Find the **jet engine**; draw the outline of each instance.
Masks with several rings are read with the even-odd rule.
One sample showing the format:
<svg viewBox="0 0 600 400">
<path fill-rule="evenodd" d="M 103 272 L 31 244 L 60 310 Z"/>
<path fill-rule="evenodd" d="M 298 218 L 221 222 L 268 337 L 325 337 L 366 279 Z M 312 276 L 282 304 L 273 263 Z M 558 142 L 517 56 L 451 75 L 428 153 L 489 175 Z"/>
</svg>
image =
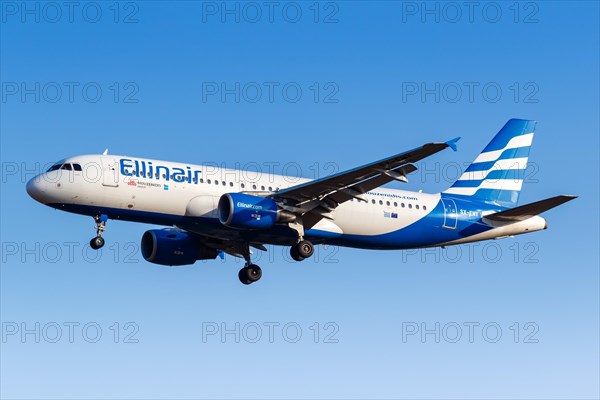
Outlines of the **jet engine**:
<svg viewBox="0 0 600 400">
<path fill-rule="evenodd" d="M 221 196 L 218 205 L 219 220 L 224 225 L 232 228 L 243 229 L 266 229 L 271 227 L 278 223 L 292 222 L 296 218 L 294 214 L 288 211 L 281 209 L 273 199 L 251 195 L 243 193 L 229 193 Z"/>
<path fill-rule="evenodd" d="M 194 264 L 197 260 L 214 259 L 218 256 L 218 251 L 202 244 L 199 238 L 187 233 L 170 229 L 147 230 L 143 235 L 141 241 L 141 249 L 142 255 L 146 261 L 153 263 L 162 265 L 175 266 L 189 265 Z"/>
</svg>

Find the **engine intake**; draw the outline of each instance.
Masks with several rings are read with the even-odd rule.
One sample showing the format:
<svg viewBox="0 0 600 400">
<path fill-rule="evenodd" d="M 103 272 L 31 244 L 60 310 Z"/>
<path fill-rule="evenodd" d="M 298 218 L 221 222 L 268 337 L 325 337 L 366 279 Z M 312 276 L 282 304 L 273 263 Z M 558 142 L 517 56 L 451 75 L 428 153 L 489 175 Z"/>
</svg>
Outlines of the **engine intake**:
<svg viewBox="0 0 600 400">
<path fill-rule="evenodd" d="M 240 229 L 266 229 L 271 227 L 278 223 L 290 222 L 295 220 L 295 215 L 287 211 L 281 209 L 273 199 L 240 193 L 229 193 L 221 196 L 218 205 L 219 220 L 222 224 L 229 227 Z"/>
<path fill-rule="evenodd" d="M 202 244 L 198 238 L 192 235 L 170 229 L 147 230 L 143 235 L 141 241 L 141 249 L 142 255 L 146 261 L 161 265 L 176 266 L 189 265 L 194 264 L 197 260 L 212 259 L 218 257 L 218 251 Z"/>
</svg>

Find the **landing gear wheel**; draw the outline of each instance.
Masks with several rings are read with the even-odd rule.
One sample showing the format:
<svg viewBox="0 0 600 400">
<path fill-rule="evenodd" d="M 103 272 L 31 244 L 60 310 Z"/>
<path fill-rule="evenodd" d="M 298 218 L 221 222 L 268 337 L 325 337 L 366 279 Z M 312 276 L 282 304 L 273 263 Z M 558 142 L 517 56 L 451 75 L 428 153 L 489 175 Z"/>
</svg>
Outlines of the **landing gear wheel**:
<svg viewBox="0 0 600 400">
<path fill-rule="evenodd" d="M 246 267 L 245 267 L 239 270 L 238 277 L 241 283 L 245 285 L 250 285 L 248 284 L 252 283 L 247 277 Z"/>
<path fill-rule="evenodd" d="M 104 239 L 100 236 L 98 236 L 96 237 L 91 239 L 90 244 L 91 248 L 95 250 L 97 250 L 103 247 L 105 243 Z"/>
<path fill-rule="evenodd" d="M 254 264 L 249 264 L 251 265 L 246 266 L 239 271 L 238 275 L 240 282 L 246 285 L 256 282 L 262 277 L 262 271 L 260 267 Z"/>
<path fill-rule="evenodd" d="M 260 267 L 259 266 L 254 264 L 250 264 L 250 265 L 246 267 L 247 274 L 248 278 L 251 282 L 255 282 L 261 279 L 262 275 L 262 271 Z"/>
<path fill-rule="evenodd" d="M 299 262 L 304 260 L 305 258 L 300 256 L 298 252 L 297 246 L 291 246 L 290 249 L 290 254 L 293 260 Z"/>
<path fill-rule="evenodd" d="M 296 244 L 296 250 L 299 256 L 300 257 L 304 258 L 308 258 L 312 256 L 314 252 L 314 246 L 310 241 L 306 240 L 303 240 Z"/>
</svg>

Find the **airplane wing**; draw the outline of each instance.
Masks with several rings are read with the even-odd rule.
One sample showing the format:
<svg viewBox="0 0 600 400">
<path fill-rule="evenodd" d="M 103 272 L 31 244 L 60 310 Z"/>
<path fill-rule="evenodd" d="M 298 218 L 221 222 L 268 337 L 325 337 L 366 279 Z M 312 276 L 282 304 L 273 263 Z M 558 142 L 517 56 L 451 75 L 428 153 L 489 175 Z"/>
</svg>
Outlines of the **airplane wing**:
<svg viewBox="0 0 600 400">
<path fill-rule="evenodd" d="M 525 220 L 576 198 L 578 196 L 566 195 L 560 195 L 554 197 L 506 210 L 485 216 L 484 218 L 494 221 L 505 222 L 515 222 Z"/>
<path fill-rule="evenodd" d="M 267 251 L 267 249 L 262 243 L 249 241 L 242 237 L 239 231 L 232 231 L 225 235 L 221 234 L 216 235 L 201 229 L 197 229 L 193 224 L 189 225 L 175 226 L 175 229 L 185 231 L 198 237 L 202 245 L 217 251 L 220 258 L 224 258 L 224 254 L 228 254 L 242 259 L 246 253 L 252 254 L 252 248 L 262 251 Z"/>
<path fill-rule="evenodd" d="M 329 214 L 340 204 L 354 198 L 360 201 L 365 201 L 361 195 L 394 180 L 407 182 L 406 175 L 418 169 L 412 163 L 416 162 L 449 147 L 456 151 L 456 143 L 460 138 L 458 137 L 447 142 L 429 143 L 417 148 L 371 163 L 326 177 L 284 189 L 269 195 L 279 201 L 283 208 L 303 216 L 303 224 L 305 229 L 309 229 L 323 218 L 332 218 Z"/>
</svg>

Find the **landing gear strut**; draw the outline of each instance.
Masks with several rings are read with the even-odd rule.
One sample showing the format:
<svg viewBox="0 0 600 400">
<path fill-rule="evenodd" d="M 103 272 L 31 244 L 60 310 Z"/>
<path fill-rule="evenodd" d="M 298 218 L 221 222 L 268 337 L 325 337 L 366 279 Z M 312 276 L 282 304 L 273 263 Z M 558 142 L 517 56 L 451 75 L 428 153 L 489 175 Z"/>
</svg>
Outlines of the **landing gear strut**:
<svg viewBox="0 0 600 400">
<path fill-rule="evenodd" d="M 314 245 L 309 241 L 304 238 L 304 228 L 301 219 L 293 222 L 288 225 L 291 229 L 295 230 L 298 234 L 298 239 L 297 243 L 290 248 L 290 254 L 292 258 L 296 261 L 301 261 L 312 256 L 314 253 Z"/>
<path fill-rule="evenodd" d="M 102 234 L 105 229 L 106 222 L 108 218 L 105 214 L 99 214 L 93 217 L 96 224 L 96 237 L 92 238 L 90 242 L 91 249 L 97 250 L 103 247 L 105 243 L 104 238 L 103 240 Z"/>
<path fill-rule="evenodd" d="M 238 276 L 240 282 L 246 285 L 256 282 L 261 279 L 262 275 L 262 271 L 259 266 L 251 263 L 249 245 L 244 250 L 244 258 L 246 262 L 245 266 L 239 271 Z"/>
</svg>

